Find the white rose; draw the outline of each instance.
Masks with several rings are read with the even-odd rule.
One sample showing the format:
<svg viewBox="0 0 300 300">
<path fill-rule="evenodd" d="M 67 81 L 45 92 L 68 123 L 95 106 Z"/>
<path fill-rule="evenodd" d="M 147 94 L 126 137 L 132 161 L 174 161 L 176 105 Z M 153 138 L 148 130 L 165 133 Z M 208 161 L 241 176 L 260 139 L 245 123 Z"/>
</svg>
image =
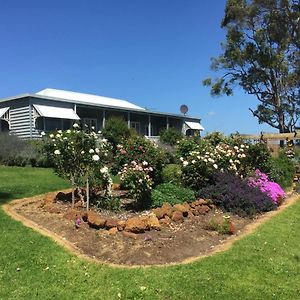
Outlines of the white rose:
<svg viewBox="0 0 300 300">
<path fill-rule="evenodd" d="M 188 165 L 188 162 L 187 161 L 183 161 L 183 165 L 184 167 Z"/>
<path fill-rule="evenodd" d="M 45 136 L 45 132 L 43 130 L 41 133 L 41 136 Z"/>
<path fill-rule="evenodd" d="M 100 151 L 98 148 L 95 148 L 95 152 L 98 154 Z"/>
<path fill-rule="evenodd" d="M 93 160 L 95 161 L 99 161 L 100 157 L 96 154 L 95 153 L 92 157 Z"/>
<path fill-rule="evenodd" d="M 90 149 L 89 152 L 91 154 L 95 152 L 93 149 Z"/>
<path fill-rule="evenodd" d="M 86 151 L 81 151 L 81 154 L 84 154 L 85 152 Z"/>
<path fill-rule="evenodd" d="M 54 138 L 54 134 L 50 134 L 49 136 L 50 138 Z"/>
<path fill-rule="evenodd" d="M 142 162 L 143 166 L 147 166 L 148 164 L 148 162 L 144 161 L 143 160 L 143 164 Z"/>
<path fill-rule="evenodd" d="M 217 164 L 213 164 L 213 167 L 216 169 L 218 169 L 218 165 Z"/>
<path fill-rule="evenodd" d="M 73 126 L 73 128 L 78 128 L 80 126 L 76 123 L 74 123 Z"/>
<path fill-rule="evenodd" d="M 54 151 L 55 156 L 56 155 L 60 155 L 61 154 L 60 149 L 59 151 L 58 149 Z"/>
</svg>

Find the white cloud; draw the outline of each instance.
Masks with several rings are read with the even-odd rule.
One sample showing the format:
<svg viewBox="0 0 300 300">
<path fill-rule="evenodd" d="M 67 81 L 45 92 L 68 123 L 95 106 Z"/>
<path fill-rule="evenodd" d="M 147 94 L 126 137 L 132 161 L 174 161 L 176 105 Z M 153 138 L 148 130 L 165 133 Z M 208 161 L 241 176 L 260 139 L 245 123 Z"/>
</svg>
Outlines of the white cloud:
<svg viewBox="0 0 300 300">
<path fill-rule="evenodd" d="M 215 116 L 217 114 L 213 111 L 209 111 L 211 112 L 208 112 L 208 116 Z"/>
</svg>

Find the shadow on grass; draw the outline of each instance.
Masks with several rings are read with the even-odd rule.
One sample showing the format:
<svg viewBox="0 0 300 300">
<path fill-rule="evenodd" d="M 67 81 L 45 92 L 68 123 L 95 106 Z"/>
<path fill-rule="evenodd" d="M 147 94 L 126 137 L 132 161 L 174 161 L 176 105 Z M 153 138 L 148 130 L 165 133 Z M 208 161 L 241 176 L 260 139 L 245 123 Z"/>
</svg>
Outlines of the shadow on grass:
<svg viewBox="0 0 300 300">
<path fill-rule="evenodd" d="M 10 193 L 0 192 L 0 205 L 5 204 L 15 198 L 14 195 L 15 194 Z"/>
</svg>

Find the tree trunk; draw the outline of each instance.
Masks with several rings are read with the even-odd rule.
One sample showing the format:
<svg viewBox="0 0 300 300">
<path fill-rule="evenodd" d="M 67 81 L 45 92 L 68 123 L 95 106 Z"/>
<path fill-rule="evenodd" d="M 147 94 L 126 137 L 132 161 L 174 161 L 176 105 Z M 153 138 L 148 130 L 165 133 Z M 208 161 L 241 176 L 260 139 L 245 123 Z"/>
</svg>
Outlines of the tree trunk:
<svg viewBox="0 0 300 300">
<path fill-rule="evenodd" d="M 89 209 L 89 204 L 90 200 L 89 191 L 89 181 L 87 178 L 86 185 L 86 199 L 87 197 L 86 202 L 86 208 L 88 212 Z"/>
<path fill-rule="evenodd" d="M 75 204 L 75 196 L 74 187 L 75 183 L 74 185 L 74 180 L 72 176 L 71 180 L 72 190 L 72 203 L 71 207 L 74 208 Z"/>
</svg>

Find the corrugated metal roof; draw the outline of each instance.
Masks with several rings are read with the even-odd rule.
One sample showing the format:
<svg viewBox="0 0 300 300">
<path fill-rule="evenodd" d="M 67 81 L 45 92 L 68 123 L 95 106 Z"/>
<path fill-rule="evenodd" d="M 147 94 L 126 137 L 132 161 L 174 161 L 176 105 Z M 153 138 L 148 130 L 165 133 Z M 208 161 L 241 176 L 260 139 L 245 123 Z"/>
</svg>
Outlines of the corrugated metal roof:
<svg viewBox="0 0 300 300">
<path fill-rule="evenodd" d="M 45 117 L 55 118 L 64 119 L 76 120 L 80 120 L 79 116 L 77 115 L 73 109 L 69 108 L 53 107 L 54 106 L 38 105 L 35 104 L 33 105 L 39 114 L 40 116 Z"/>
<path fill-rule="evenodd" d="M 96 95 L 81 93 L 69 91 L 54 89 L 47 88 L 36 93 L 36 95 L 45 96 L 54 98 L 65 99 L 76 101 L 84 104 L 88 103 L 89 104 L 95 104 L 115 107 L 131 109 L 140 110 L 145 110 L 145 109 L 127 101 L 118 99 L 105 97 Z"/>
</svg>

